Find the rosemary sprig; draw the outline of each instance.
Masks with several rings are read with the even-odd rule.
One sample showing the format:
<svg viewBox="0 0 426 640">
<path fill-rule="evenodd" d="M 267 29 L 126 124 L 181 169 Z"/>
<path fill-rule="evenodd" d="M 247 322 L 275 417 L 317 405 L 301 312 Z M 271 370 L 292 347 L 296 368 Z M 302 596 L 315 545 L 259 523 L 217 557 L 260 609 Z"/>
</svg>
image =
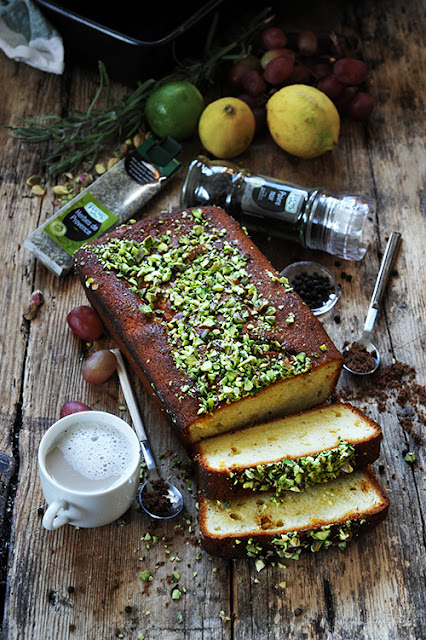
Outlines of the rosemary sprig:
<svg viewBox="0 0 426 640">
<path fill-rule="evenodd" d="M 213 21 L 206 42 L 205 55 L 201 59 L 176 61 L 176 65 L 170 74 L 158 80 L 151 78 L 140 84 L 133 93 L 111 104 L 110 83 L 105 65 L 101 62 L 98 63 L 100 79 L 98 89 L 87 111 L 76 110 L 73 114 L 65 117 L 53 116 L 44 116 L 39 121 L 13 116 L 20 124 L 3 126 L 9 129 L 11 136 L 27 143 L 53 143 L 53 149 L 44 160 L 50 175 L 55 178 L 67 172 L 72 172 L 79 168 L 83 162 L 89 161 L 89 170 L 94 166 L 100 154 L 115 144 L 120 144 L 124 139 L 131 138 L 143 125 L 145 104 L 150 94 L 161 84 L 174 80 L 188 80 L 201 89 L 214 82 L 215 74 L 220 64 L 227 59 L 237 59 L 246 55 L 254 33 L 263 28 L 274 18 L 269 7 L 254 18 L 250 25 L 233 42 L 223 45 L 214 45 L 214 32 L 217 24 Z M 96 111 L 97 103 L 106 89 L 105 108 Z"/>
</svg>

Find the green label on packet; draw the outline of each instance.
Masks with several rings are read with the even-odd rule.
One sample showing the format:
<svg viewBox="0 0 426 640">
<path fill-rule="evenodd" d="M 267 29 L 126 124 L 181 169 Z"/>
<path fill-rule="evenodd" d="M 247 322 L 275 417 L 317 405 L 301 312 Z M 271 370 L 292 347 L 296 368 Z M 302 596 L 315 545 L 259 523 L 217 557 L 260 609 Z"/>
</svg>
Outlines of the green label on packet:
<svg viewBox="0 0 426 640">
<path fill-rule="evenodd" d="M 111 227 L 117 223 L 118 217 L 112 213 L 104 206 L 90 193 L 84 193 L 78 201 L 69 208 L 64 210 L 53 220 L 44 227 L 44 232 L 65 251 L 72 256 L 87 241 L 98 237 L 104 233 Z"/>
</svg>

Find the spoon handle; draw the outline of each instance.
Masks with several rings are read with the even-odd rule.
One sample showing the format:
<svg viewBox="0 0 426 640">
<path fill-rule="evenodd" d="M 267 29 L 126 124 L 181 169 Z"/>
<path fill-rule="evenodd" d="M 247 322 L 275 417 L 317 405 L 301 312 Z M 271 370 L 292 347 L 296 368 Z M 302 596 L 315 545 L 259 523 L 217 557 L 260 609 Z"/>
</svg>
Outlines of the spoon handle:
<svg viewBox="0 0 426 640">
<path fill-rule="evenodd" d="M 364 327 L 364 333 L 371 333 L 377 316 L 379 306 L 383 296 L 400 243 L 401 239 L 401 234 L 392 230 L 382 260 L 375 284 L 365 322 Z"/>
<path fill-rule="evenodd" d="M 134 428 L 139 438 L 142 450 L 148 470 L 152 471 L 156 470 L 155 460 L 149 445 L 148 439 L 136 401 L 133 391 L 121 353 L 118 349 L 111 349 L 117 360 L 117 371 L 125 399 L 133 422 Z"/>
</svg>

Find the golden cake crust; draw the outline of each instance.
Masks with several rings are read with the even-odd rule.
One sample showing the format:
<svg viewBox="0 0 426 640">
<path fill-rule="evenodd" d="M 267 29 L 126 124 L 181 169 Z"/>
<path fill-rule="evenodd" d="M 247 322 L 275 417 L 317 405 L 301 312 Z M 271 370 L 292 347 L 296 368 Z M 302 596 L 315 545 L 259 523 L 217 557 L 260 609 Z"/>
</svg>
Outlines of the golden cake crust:
<svg viewBox="0 0 426 640">
<path fill-rule="evenodd" d="M 305 353 L 312 365 L 307 373 L 298 373 L 297 377 L 308 378 L 327 366 L 327 396 L 333 391 L 342 367 L 343 359 L 318 320 L 295 292 L 286 290 L 274 268 L 236 221 L 218 207 L 197 208 L 199 218 L 194 218 L 191 209 L 167 213 L 132 224 L 122 226 L 82 247 L 75 256 L 75 270 L 85 289 L 88 299 L 101 316 L 108 331 L 141 379 L 159 401 L 187 445 L 199 438 L 191 432 L 192 425 L 208 423 L 212 413 L 217 415 L 231 404 L 245 403 L 250 395 L 231 401 L 223 400 L 217 401 L 212 412 L 200 413 L 200 392 L 196 390 L 187 370 L 177 367 L 172 353 L 168 323 L 174 323 L 179 311 L 168 299 L 157 296 L 154 315 L 141 311 L 141 296 L 124 277 L 117 277 L 117 269 L 106 266 L 101 250 L 111 242 L 142 243 L 148 238 L 166 238 L 172 250 L 178 250 L 183 238 L 194 238 L 194 229 L 200 227 L 214 235 L 213 248 L 220 253 L 225 245 L 243 257 L 245 270 L 256 289 L 274 310 L 274 322 L 261 331 L 262 338 L 270 342 L 275 340 L 285 347 L 285 353 L 290 358 Z M 187 263 L 193 261 L 205 252 L 207 258 L 213 250 L 194 243 L 186 257 Z M 171 264 L 172 279 L 164 284 L 164 290 L 172 287 L 175 264 Z M 269 387 L 291 381 L 291 377 L 284 381 L 280 379 L 272 382 Z M 256 395 L 260 396 L 264 391 L 263 387 Z M 248 333 L 249 329 L 243 328 L 242 333 Z M 250 415 L 246 424 L 253 419 Z"/>
</svg>

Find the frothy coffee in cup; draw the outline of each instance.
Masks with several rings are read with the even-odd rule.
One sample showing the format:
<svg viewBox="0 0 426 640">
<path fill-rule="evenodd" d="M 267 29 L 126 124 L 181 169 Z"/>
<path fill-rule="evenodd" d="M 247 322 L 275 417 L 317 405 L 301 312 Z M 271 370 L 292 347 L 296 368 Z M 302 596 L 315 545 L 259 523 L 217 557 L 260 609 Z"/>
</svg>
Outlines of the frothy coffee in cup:
<svg viewBox="0 0 426 640">
<path fill-rule="evenodd" d="M 103 491 L 112 488 L 126 473 L 129 466 L 133 464 L 134 456 L 131 444 L 125 434 L 113 425 L 107 425 L 100 422 L 72 424 L 61 432 L 51 444 L 45 458 L 45 464 L 48 474 L 57 482 L 68 489 L 83 492 Z"/>
<path fill-rule="evenodd" d="M 133 428 L 119 417 L 103 411 L 89 410 L 68 415 L 55 422 L 42 437 L 38 451 L 38 467 L 42 490 L 48 506 L 43 517 L 43 526 L 49 530 L 55 530 L 68 523 L 80 527 L 97 527 L 111 523 L 121 517 L 134 503 L 140 481 L 141 445 Z"/>
</svg>

